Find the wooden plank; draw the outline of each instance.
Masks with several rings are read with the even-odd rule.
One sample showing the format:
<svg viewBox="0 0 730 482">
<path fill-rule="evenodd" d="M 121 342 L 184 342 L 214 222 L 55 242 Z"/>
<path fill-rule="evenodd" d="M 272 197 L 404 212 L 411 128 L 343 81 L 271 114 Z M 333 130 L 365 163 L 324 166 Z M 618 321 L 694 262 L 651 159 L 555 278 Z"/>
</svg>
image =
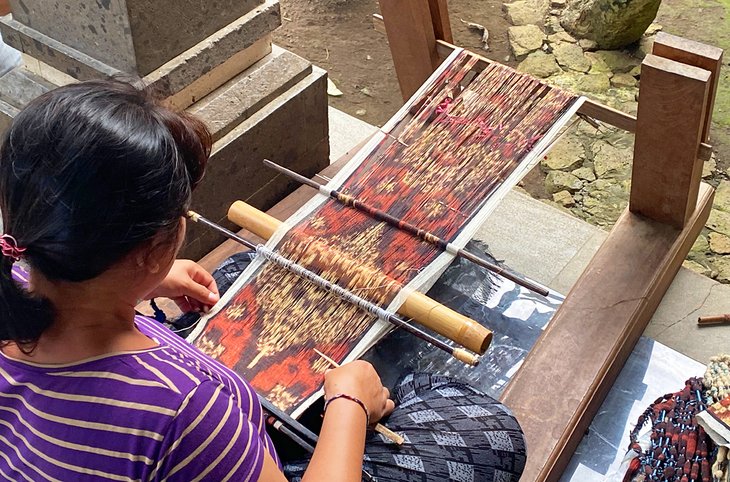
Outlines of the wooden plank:
<svg viewBox="0 0 730 482">
<path fill-rule="evenodd" d="M 703 142 L 708 142 L 714 105 L 719 81 L 723 55 L 723 50 L 719 48 L 659 31 L 653 45 L 652 54 L 709 71 L 711 72 L 708 103 L 701 138 Z"/>
<path fill-rule="evenodd" d="M 448 10 L 447 0 L 428 0 L 435 36 L 436 40 L 442 40 L 453 43 L 453 37 Z"/>
<path fill-rule="evenodd" d="M 387 35 L 402 95 L 405 101 L 412 96 L 436 69 L 440 62 L 436 48 L 436 40 L 429 5 L 422 0 L 380 0 L 380 8 L 384 21 Z"/>
<path fill-rule="evenodd" d="M 599 121 L 627 131 L 632 133 L 636 131 L 636 117 L 626 113 L 599 103 L 591 99 L 586 99 L 583 105 L 579 108 L 578 113 L 584 114 Z M 439 52 L 440 58 L 444 59 L 457 47 L 446 42 L 437 40 L 437 48 Z M 709 160 L 712 154 L 712 146 L 706 143 L 701 143 L 697 157 L 703 161 Z M 480 55 L 471 53 L 480 59 L 479 63 L 476 67 L 482 69 L 487 65 L 494 61 Z"/>
<path fill-rule="evenodd" d="M 697 157 L 702 132 L 709 89 L 710 72 L 702 69 L 649 54 L 643 61 L 634 151 L 629 209 L 633 212 L 679 228 L 684 226 L 695 209 L 702 170 L 702 163 Z"/>
<path fill-rule="evenodd" d="M 503 394 L 501 401 L 514 412 L 526 435 L 528 450 L 527 466 L 521 480 L 541 482 L 558 481 L 588 427 L 637 341 L 640 337 L 706 221 L 712 207 L 714 189 L 703 183 L 696 209 L 688 225 L 682 230 L 625 211 L 605 241 L 583 273 Z"/>
</svg>

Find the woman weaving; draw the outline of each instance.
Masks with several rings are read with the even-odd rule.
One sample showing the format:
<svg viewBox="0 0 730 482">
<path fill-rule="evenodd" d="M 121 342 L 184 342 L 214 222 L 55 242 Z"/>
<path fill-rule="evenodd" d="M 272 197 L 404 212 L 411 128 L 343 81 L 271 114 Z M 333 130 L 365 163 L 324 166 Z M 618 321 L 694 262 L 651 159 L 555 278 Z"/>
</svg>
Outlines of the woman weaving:
<svg viewBox="0 0 730 482">
<path fill-rule="evenodd" d="M 400 385 L 395 398 L 402 403 L 390 417 L 408 419 L 414 433 L 403 428 L 409 442 L 397 450 L 365 430 L 395 408 L 372 365 L 355 361 L 325 375 L 326 410 L 318 444 L 311 461 L 283 466 L 265 429 L 263 411 L 251 387 L 235 373 L 204 355 L 156 321 L 134 314 L 138 300 L 161 296 L 173 298 L 184 310 L 204 310 L 220 299 L 214 278 L 193 262 L 174 260 L 186 230 L 184 217 L 194 186 L 201 180 L 211 147 L 211 136 L 199 120 L 169 110 L 135 87 L 119 81 L 94 81 L 62 87 L 37 98 L 21 112 L 3 138 L 0 153 L 0 200 L 4 234 L 0 238 L 0 356 L 0 480 L 135 480 L 208 481 L 360 480 L 364 453 L 366 469 L 384 480 L 518 480 L 525 460 L 523 438 L 515 419 L 498 403 L 467 386 L 441 377 L 415 376 Z M 481 440 L 469 440 L 443 426 L 457 410 L 481 430 Z M 426 408 L 438 417 L 415 417 L 406 406 Z M 424 433 L 431 441 L 417 443 Z"/>
</svg>

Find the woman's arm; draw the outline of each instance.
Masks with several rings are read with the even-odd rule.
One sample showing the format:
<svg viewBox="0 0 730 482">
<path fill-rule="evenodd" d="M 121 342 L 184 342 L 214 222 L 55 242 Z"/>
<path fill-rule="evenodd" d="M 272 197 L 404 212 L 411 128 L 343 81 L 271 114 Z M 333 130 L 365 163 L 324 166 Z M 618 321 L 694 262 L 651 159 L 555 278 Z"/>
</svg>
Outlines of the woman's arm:
<svg viewBox="0 0 730 482">
<path fill-rule="evenodd" d="M 372 365 L 363 361 L 356 361 L 325 373 L 325 399 L 328 400 L 340 394 L 345 394 L 361 401 L 367 408 L 367 413 L 359 403 L 347 398 L 335 398 L 328 404 L 318 442 L 312 458 L 303 478 L 303 482 L 317 482 L 327 480 L 341 482 L 362 481 L 362 463 L 365 445 L 365 438 L 369 413 L 371 425 L 375 423 L 394 409 L 394 402 L 389 399 L 389 390 L 385 388 Z M 264 461 L 262 480 L 280 481 L 280 472 L 273 459 Z"/>
<path fill-rule="evenodd" d="M 335 481 L 340 482 L 360 482 L 362 478 L 362 462 L 364 451 L 366 427 L 366 419 L 364 411 L 356 404 L 344 399 L 339 399 L 331 404 L 325 417 L 316 449 L 303 478 L 303 482 Z M 282 482 L 286 480 L 273 458 L 267 454 L 265 458 L 260 481 Z"/>
</svg>

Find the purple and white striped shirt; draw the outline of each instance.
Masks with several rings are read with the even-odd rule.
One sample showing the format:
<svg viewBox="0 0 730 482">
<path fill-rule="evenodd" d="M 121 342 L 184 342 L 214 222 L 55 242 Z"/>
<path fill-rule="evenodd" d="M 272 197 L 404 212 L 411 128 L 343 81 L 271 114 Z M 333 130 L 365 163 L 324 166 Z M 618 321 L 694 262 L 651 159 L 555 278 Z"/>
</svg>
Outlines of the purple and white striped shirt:
<svg viewBox="0 0 730 482">
<path fill-rule="evenodd" d="M 16 360 L 0 353 L 0 480 L 25 481 L 201 481 L 256 481 L 260 477 L 265 450 L 278 462 L 273 444 L 266 433 L 262 410 L 254 391 L 242 378 L 218 362 L 203 354 L 154 320 L 139 316 L 134 319 L 140 331 L 158 343 L 157 348 L 106 355 L 66 365 L 43 365 Z M 14 274 L 24 277 L 23 271 L 14 269 Z"/>
</svg>

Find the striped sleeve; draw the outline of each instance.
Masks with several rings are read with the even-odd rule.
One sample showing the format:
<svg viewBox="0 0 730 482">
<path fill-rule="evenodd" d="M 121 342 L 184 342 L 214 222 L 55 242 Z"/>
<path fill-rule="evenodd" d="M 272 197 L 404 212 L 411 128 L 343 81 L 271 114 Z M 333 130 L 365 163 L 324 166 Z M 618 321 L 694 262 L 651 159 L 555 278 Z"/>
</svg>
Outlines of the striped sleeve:
<svg viewBox="0 0 730 482">
<path fill-rule="evenodd" d="M 258 481 L 262 470 L 265 448 L 257 430 L 251 423 L 246 415 L 237 405 L 233 396 L 219 382 L 207 381 L 199 385 L 186 396 L 163 441 L 159 460 L 149 480 L 177 482 L 212 481 L 225 481 L 230 480 L 239 482 Z"/>
</svg>

